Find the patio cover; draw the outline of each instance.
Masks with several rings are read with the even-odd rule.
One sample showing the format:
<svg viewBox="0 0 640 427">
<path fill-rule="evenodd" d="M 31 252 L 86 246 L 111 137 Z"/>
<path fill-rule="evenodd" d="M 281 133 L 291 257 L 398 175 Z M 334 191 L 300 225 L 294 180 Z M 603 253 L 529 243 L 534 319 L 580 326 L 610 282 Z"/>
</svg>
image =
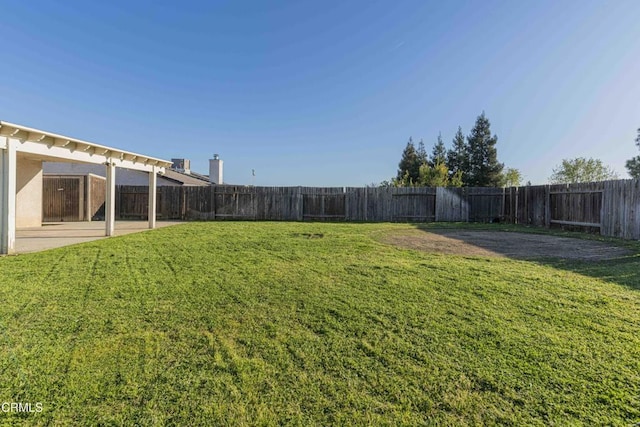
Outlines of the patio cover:
<svg viewBox="0 0 640 427">
<path fill-rule="evenodd" d="M 157 173 L 163 174 L 166 168 L 172 166 L 169 161 L 106 146 L 7 122 L 0 120 L 0 254 L 9 254 L 15 251 L 16 215 L 20 214 L 16 201 L 18 175 L 21 163 L 29 161 L 40 165 L 40 186 L 42 186 L 41 161 L 62 161 L 101 164 L 106 166 L 105 236 L 114 235 L 115 219 L 115 172 L 117 167 L 147 172 L 149 176 L 149 228 L 155 228 Z M 42 210 L 42 197 L 40 196 L 39 204 L 32 205 Z"/>
</svg>

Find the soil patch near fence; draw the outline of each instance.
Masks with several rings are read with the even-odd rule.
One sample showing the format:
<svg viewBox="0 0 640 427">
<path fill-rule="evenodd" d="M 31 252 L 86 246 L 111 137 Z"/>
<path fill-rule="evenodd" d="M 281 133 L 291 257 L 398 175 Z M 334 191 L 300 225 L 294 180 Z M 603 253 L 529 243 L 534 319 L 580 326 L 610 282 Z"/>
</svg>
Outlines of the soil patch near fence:
<svg viewBox="0 0 640 427">
<path fill-rule="evenodd" d="M 503 257 L 519 259 L 535 259 L 548 258 L 597 261 L 608 260 L 630 255 L 631 251 L 609 243 L 575 238 L 560 237 L 549 235 L 512 232 L 464 230 L 434 230 L 413 229 L 393 231 L 384 235 L 380 240 L 384 243 L 427 252 L 455 255 L 491 257 Z"/>
</svg>

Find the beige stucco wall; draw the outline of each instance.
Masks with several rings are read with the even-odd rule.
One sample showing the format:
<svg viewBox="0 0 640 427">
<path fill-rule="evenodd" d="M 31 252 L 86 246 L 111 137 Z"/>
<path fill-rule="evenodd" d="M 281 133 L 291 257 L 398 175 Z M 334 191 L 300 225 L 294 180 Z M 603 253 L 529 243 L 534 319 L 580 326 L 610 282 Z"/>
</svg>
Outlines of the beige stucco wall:
<svg viewBox="0 0 640 427">
<path fill-rule="evenodd" d="M 42 177 L 42 161 L 23 158 L 18 153 L 17 161 L 16 200 L 16 227 L 23 227 L 40 226 L 42 222 L 43 184 Z"/>
</svg>

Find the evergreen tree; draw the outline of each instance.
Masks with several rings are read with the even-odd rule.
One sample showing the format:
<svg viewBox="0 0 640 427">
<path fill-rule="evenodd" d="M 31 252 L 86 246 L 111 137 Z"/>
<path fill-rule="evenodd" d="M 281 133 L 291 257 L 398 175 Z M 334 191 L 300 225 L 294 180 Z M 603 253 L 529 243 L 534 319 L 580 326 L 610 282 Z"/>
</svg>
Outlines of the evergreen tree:
<svg viewBox="0 0 640 427">
<path fill-rule="evenodd" d="M 465 185 L 469 186 L 486 187 L 497 187 L 501 186 L 503 164 L 499 163 L 497 159 L 497 148 L 496 150 L 497 139 L 496 135 L 491 136 L 490 123 L 483 112 L 477 119 L 475 124 L 470 134 L 467 138 L 468 146 L 468 174 L 465 178 Z"/>
<path fill-rule="evenodd" d="M 415 146 L 410 136 L 410 138 L 404 150 L 398 167 L 399 167 L 396 180 L 402 185 L 410 185 L 413 183 L 417 183 L 419 179 L 419 173 L 420 163 Z"/>
<path fill-rule="evenodd" d="M 627 160 L 625 166 L 629 174 L 632 178 L 636 179 L 640 178 L 640 156 L 636 156 L 631 159 Z"/>
<path fill-rule="evenodd" d="M 418 159 L 420 165 L 423 165 L 428 163 L 428 156 L 423 140 L 421 139 L 419 143 L 416 151 Z"/>
<path fill-rule="evenodd" d="M 437 142 L 434 146 L 432 151 L 432 155 L 430 163 L 430 166 L 434 167 L 439 164 L 445 164 L 447 159 L 447 152 L 445 146 L 443 142 L 441 133 L 438 134 Z"/>
<path fill-rule="evenodd" d="M 465 138 L 460 125 L 453 139 L 453 147 L 447 153 L 447 164 L 452 176 L 458 174 L 460 178 L 464 179 L 467 174 L 468 168 L 467 151 L 467 146 L 465 142 Z"/>
<path fill-rule="evenodd" d="M 632 178 L 636 179 L 640 178 L 640 156 L 636 156 L 626 162 L 626 168 L 629 174 Z M 637 146 L 640 150 L 640 127 L 637 131 L 638 135 L 635 140 Z"/>
</svg>

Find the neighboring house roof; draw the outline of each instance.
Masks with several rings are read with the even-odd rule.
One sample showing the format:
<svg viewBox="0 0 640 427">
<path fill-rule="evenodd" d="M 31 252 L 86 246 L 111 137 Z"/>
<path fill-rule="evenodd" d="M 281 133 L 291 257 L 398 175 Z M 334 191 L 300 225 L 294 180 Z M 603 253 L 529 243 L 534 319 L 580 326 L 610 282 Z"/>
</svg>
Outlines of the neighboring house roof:
<svg viewBox="0 0 640 427">
<path fill-rule="evenodd" d="M 171 169 L 166 169 L 163 177 L 172 181 L 179 182 L 183 185 L 188 186 L 207 186 L 211 184 L 207 178 L 203 178 L 203 175 L 197 174 L 192 172 L 188 174 Z"/>
<path fill-rule="evenodd" d="M 204 181 L 210 183 L 209 175 L 205 175 L 191 171 L 190 174 L 192 176 L 199 179 Z"/>
</svg>

